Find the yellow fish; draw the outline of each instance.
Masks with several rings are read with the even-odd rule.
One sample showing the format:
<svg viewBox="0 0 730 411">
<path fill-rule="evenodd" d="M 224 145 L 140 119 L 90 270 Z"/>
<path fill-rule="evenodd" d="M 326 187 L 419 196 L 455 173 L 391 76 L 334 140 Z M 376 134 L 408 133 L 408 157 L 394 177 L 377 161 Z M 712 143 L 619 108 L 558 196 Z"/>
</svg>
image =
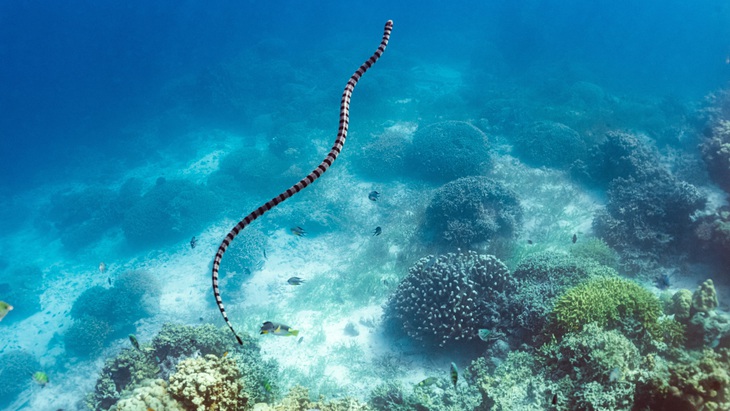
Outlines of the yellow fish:
<svg viewBox="0 0 730 411">
<path fill-rule="evenodd" d="M 0 321 L 14 308 L 13 306 L 3 301 L 0 301 Z"/>
<path fill-rule="evenodd" d="M 291 329 L 290 327 L 283 324 L 268 321 L 264 322 L 260 330 L 260 334 L 272 334 L 282 336 L 297 336 L 299 331 Z"/>
</svg>

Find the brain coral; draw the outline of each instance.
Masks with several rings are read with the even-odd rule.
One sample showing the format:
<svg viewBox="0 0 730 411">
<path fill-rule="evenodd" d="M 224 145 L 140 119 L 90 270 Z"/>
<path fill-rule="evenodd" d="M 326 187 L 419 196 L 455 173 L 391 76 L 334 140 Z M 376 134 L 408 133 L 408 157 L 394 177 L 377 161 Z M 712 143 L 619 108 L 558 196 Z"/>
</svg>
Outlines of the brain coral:
<svg viewBox="0 0 730 411">
<path fill-rule="evenodd" d="M 438 244 L 459 247 L 467 247 L 473 244 L 489 240 L 495 236 L 512 237 L 521 225 L 523 212 L 515 193 L 500 183 L 486 177 L 472 177 L 461 178 L 446 184 L 437 190 L 426 211 L 424 229 L 434 240 Z"/>
<path fill-rule="evenodd" d="M 464 342 L 477 338 L 478 330 L 483 328 L 491 330 L 508 327 L 512 320 L 506 317 L 504 312 L 510 297 L 516 288 L 515 281 L 506 266 L 494 256 L 482 255 L 470 251 L 466 253 L 451 253 L 437 257 L 431 256 L 420 259 L 409 271 L 387 303 L 386 318 L 413 338 L 420 341 L 425 345 L 437 345 L 442 347 L 446 344 Z"/>
<path fill-rule="evenodd" d="M 407 170 L 415 177 L 430 181 L 443 183 L 462 177 L 481 174 L 492 166 L 488 148 L 487 137 L 482 131 L 468 123 L 457 121 L 448 121 L 430 125 L 420 129 L 414 134 L 412 143 L 406 153 L 406 158 L 408 162 Z"/>
<path fill-rule="evenodd" d="M 521 159 L 526 163 L 537 167 L 542 166 L 561 168 L 568 168 L 574 161 L 584 159 L 587 154 L 587 148 L 581 136 L 574 130 L 563 124 L 550 121 L 538 121 L 525 128 L 514 141 L 515 150 Z"/>
<path fill-rule="evenodd" d="M 187 359 L 177 363 L 177 372 L 169 377 L 169 391 L 186 409 L 200 411 L 204 411 L 214 409 L 220 411 L 234 411 L 245 408 L 248 399 L 240 396 L 243 387 L 239 380 L 240 374 L 234 360 L 230 358 L 219 358 L 213 355 L 207 355 L 203 357 Z"/>
</svg>

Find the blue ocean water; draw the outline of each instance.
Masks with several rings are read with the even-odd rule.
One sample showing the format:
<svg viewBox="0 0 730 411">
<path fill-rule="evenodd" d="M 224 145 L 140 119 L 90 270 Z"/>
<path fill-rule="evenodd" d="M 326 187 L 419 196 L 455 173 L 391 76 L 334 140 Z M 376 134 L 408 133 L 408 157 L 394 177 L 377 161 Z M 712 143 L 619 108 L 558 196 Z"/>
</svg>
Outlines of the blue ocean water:
<svg viewBox="0 0 730 411">
<path fill-rule="evenodd" d="M 545 335 L 561 334 L 552 306 L 566 293 L 607 272 L 642 286 L 666 306 L 688 292 L 707 304 L 691 303 L 691 314 L 703 313 L 703 326 L 667 308 L 660 314 L 683 327 L 686 357 L 703 355 L 723 370 L 730 338 L 726 309 L 730 291 L 726 145 L 730 143 L 730 4 L 721 1 L 667 2 L 502 1 L 449 3 L 430 0 L 418 2 L 216 2 L 2 2 L 0 14 L 0 300 L 13 308 L 0 308 L 0 382 L 0 406 L 10 410 L 137 409 L 193 409 L 169 378 L 187 373 L 192 385 L 206 354 L 215 354 L 218 368 L 239 366 L 244 388 L 217 409 L 243 409 L 255 402 L 281 405 L 293 385 L 307 386 L 315 409 L 318 393 L 335 402 L 348 395 L 377 409 L 407 409 L 427 397 L 433 410 L 454 403 L 465 409 L 513 409 L 502 384 L 522 372 L 567 376 L 572 389 L 555 381 L 527 389 L 520 398 L 525 409 L 629 409 L 632 404 L 660 409 L 663 399 L 647 405 L 637 381 L 661 381 L 645 363 L 595 366 L 592 386 L 603 403 L 589 404 L 578 394 L 587 383 L 539 354 L 560 357 L 575 338 L 622 338 L 642 355 L 661 358 L 661 367 L 695 369 L 697 362 L 676 358 L 659 348 L 671 331 L 645 326 L 656 338 L 650 342 L 609 321 L 597 330 L 563 332 L 564 345 L 545 348 Z M 211 289 L 210 269 L 218 245 L 238 220 L 304 177 L 323 159 L 337 135 L 340 96 L 349 76 L 376 48 L 388 18 L 395 24 L 387 51 L 358 84 L 352 97 L 349 139 L 339 159 L 321 179 L 246 228 L 223 258 L 220 284 L 229 317 L 256 350 L 239 351 L 234 338 L 225 327 Z M 458 270 L 465 284 L 479 283 L 460 267 L 491 271 L 491 259 L 471 257 L 467 250 L 494 256 L 521 285 L 481 286 L 482 302 L 463 320 L 456 320 L 462 299 L 448 299 L 455 320 L 438 329 L 410 308 L 439 298 L 427 291 L 430 276 Z M 134 401 L 133 390 L 151 391 L 156 379 L 170 385 L 155 403 Z M 291 326 L 298 336 L 259 334 L 264 320 Z M 544 296 L 544 303 L 515 307 L 521 293 Z M 137 364 L 140 378 L 122 377 L 120 362 Z M 700 404 L 727 406 L 726 399 L 703 398 Z M 609 269 L 584 268 L 586 255 Z M 164 338 L 174 338 L 181 351 L 172 351 Z M 457 381 L 448 373 L 451 362 L 458 364 Z"/>
</svg>

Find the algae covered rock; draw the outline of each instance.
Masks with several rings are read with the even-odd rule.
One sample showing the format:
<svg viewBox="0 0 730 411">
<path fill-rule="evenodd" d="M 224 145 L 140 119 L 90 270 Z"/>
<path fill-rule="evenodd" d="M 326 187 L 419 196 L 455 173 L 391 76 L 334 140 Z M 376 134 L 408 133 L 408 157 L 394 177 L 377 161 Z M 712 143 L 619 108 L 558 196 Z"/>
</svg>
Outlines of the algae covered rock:
<svg viewBox="0 0 730 411">
<path fill-rule="evenodd" d="M 672 308 L 668 314 L 674 314 L 676 320 L 681 323 L 687 323 L 691 317 L 692 295 L 692 291 L 685 289 L 679 289 L 672 297 Z"/>
<path fill-rule="evenodd" d="M 704 281 L 692 295 L 692 312 L 703 312 L 707 313 L 715 310 L 718 306 L 718 300 L 716 291 L 712 280 L 710 279 Z"/>
</svg>

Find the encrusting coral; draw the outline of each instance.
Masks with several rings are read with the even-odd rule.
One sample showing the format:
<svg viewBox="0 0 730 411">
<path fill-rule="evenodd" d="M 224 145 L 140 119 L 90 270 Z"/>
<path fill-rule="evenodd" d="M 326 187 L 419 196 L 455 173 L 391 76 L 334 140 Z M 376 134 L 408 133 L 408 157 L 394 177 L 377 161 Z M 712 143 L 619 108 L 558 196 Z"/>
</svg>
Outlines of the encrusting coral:
<svg viewBox="0 0 730 411">
<path fill-rule="evenodd" d="M 478 337 L 478 330 L 484 328 L 493 332 L 499 329 L 508 330 L 512 321 L 509 314 L 504 311 L 516 287 L 516 282 L 505 265 L 494 256 L 478 254 L 472 251 L 464 253 L 451 253 L 437 257 L 431 256 L 420 259 L 409 271 L 387 303 L 385 316 L 410 336 L 428 345 L 437 345 L 442 347 L 447 344 L 466 342 Z"/>
<path fill-rule="evenodd" d="M 155 411 L 187 411 L 182 405 L 171 396 L 168 390 L 168 385 L 164 380 L 158 379 L 153 380 L 147 380 L 143 383 L 132 390 L 126 392 L 109 411 L 148 411 L 151 409 Z"/>
</svg>

